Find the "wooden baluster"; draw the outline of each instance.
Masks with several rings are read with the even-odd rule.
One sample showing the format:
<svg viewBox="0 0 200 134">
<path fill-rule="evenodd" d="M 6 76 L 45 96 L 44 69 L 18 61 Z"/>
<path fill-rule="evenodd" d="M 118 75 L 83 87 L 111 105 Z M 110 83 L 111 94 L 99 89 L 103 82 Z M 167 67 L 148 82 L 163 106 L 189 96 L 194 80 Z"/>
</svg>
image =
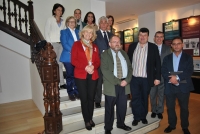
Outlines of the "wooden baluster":
<svg viewBox="0 0 200 134">
<path fill-rule="evenodd" d="M 42 83 L 44 88 L 44 93 L 43 91 L 44 100 L 43 98 L 44 102 L 45 112 L 45 116 L 48 116 L 48 108 L 49 104 L 47 90 L 47 83 Z"/>
<path fill-rule="evenodd" d="M 6 18 L 6 7 L 5 0 L 3 0 L 3 11 L 4 19 L 4 23 L 7 23 Z"/>
<path fill-rule="evenodd" d="M 51 83 L 51 90 L 50 94 L 51 98 L 51 111 L 54 118 L 56 114 L 55 113 L 55 100 L 54 87 L 54 83 Z"/>
<path fill-rule="evenodd" d="M 16 3 L 14 3 L 14 16 L 15 24 L 15 28 L 18 29 L 17 26 L 17 14 L 16 7 Z"/>
<path fill-rule="evenodd" d="M 28 36 L 27 27 L 28 29 L 27 24 L 28 20 L 27 19 L 27 11 L 25 10 L 24 9 L 25 13 L 25 35 L 26 33 Z"/>
<path fill-rule="evenodd" d="M 55 95 L 56 99 L 55 97 L 56 107 L 56 113 L 59 114 L 60 114 L 60 99 L 59 94 L 60 96 L 58 84 L 60 83 L 56 82 L 55 83 L 55 93 L 56 97 Z M 54 71 L 55 73 L 55 70 Z M 55 74 L 54 73 L 54 75 L 55 75 Z"/>
<path fill-rule="evenodd" d="M 10 0 L 8 0 L 8 16 L 9 24 L 11 27 L 11 18 L 10 5 Z"/>
<path fill-rule="evenodd" d="M 17 6 L 19 7 L 19 20 L 18 18 L 19 24 L 19 29 L 22 33 L 22 29 L 21 16 L 21 6 Z"/>
</svg>

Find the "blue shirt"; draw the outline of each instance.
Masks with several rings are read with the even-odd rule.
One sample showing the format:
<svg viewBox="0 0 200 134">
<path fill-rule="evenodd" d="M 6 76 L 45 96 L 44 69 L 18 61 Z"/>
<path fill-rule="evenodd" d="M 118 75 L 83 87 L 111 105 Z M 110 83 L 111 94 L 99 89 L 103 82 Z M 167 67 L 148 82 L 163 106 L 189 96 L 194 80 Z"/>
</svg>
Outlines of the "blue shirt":
<svg viewBox="0 0 200 134">
<path fill-rule="evenodd" d="M 174 72 L 177 72 L 178 70 L 180 59 L 182 55 L 182 51 L 177 57 L 173 52 L 173 66 Z"/>
</svg>

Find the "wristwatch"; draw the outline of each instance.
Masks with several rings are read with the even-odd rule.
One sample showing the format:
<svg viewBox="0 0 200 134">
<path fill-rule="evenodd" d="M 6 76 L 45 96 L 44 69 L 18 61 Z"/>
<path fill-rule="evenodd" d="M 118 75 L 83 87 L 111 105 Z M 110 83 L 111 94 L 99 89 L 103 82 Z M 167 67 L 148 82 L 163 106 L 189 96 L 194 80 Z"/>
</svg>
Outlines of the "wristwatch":
<svg viewBox="0 0 200 134">
<path fill-rule="evenodd" d="M 176 80 L 179 81 L 179 79 L 177 75 L 176 76 Z"/>
</svg>

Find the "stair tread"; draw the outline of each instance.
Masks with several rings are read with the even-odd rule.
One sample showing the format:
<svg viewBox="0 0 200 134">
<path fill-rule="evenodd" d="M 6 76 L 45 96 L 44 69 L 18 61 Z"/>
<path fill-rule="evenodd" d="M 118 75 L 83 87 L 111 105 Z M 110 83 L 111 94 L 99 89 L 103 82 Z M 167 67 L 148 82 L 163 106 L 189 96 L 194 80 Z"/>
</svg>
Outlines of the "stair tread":
<svg viewBox="0 0 200 134">
<path fill-rule="evenodd" d="M 73 114 L 67 116 L 63 116 L 62 118 L 63 124 L 64 125 L 80 121 L 83 122 L 83 117 L 81 112 Z M 94 109 L 93 118 L 97 117 L 98 116 L 104 115 L 105 109 L 104 107 L 100 107 L 102 108 L 98 108 Z M 129 102 L 127 100 L 127 111 L 130 110 L 132 109 L 128 106 Z"/>
<path fill-rule="evenodd" d="M 140 132 L 143 127 L 153 127 L 150 125 L 156 125 L 153 123 L 156 123 L 157 128 L 160 121 L 158 118 L 151 118 L 150 115 L 152 113 L 148 113 L 147 117 L 148 123 L 149 121 L 148 125 L 142 124 L 140 121 L 137 126 L 132 126 L 133 116 L 132 114 L 126 116 L 125 120 L 125 124 L 133 129 L 130 131 L 125 131 L 116 127 L 116 123 L 117 119 L 114 120 L 113 128 L 112 133 L 116 134 L 120 134 L 131 133 L 131 132 L 138 133 L 136 132 L 142 133 Z M 104 123 L 100 123 L 102 124 L 98 124 L 90 131 L 89 131 L 85 129 L 86 128 L 82 129 L 72 132 L 69 133 L 71 134 L 104 134 Z M 64 134 L 65 129 L 65 125 L 62 133 L 61 131 L 61 134 Z M 147 130 L 146 131 L 147 133 Z"/>
</svg>

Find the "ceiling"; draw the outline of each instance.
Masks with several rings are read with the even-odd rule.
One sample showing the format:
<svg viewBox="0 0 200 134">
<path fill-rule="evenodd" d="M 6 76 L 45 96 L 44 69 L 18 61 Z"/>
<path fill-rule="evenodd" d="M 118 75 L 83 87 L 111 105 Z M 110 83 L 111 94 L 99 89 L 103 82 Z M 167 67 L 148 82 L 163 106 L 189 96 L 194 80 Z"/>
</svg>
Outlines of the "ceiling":
<svg viewBox="0 0 200 134">
<path fill-rule="evenodd" d="M 200 0 L 99 0 L 101 1 L 105 1 L 106 3 L 106 14 L 109 15 L 113 15 L 115 20 L 115 25 L 118 21 L 118 23 L 125 21 L 132 20 L 137 18 L 137 16 L 150 12 L 155 11 L 159 11 L 166 10 L 183 7 L 196 4 L 200 2 Z"/>
</svg>

